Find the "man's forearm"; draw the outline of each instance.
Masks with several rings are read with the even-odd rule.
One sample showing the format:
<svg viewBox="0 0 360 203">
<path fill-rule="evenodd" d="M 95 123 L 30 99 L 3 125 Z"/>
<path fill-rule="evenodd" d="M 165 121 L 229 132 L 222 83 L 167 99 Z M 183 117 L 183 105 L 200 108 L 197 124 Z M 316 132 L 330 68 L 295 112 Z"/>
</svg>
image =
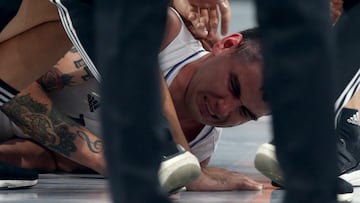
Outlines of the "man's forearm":
<svg viewBox="0 0 360 203">
<path fill-rule="evenodd" d="M 56 109 L 48 97 L 42 92 L 40 87 L 35 83 L 27 88 L 12 100 L 3 106 L 2 111 L 28 135 L 33 139 L 41 144 L 45 147 L 74 161 L 90 168 L 102 174 L 105 174 L 105 167 L 103 153 L 103 141 L 92 133 L 87 129 L 66 116 Z"/>
<path fill-rule="evenodd" d="M 202 171 L 200 176 L 186 188 L 191 191 L 218 191 L 241 190 L 261 190 L 263 187 L 263 185 L 259 183 L 244 175 L 237 172 L 233 172 L 226 169 L 221 168 L 209 167 L 202 167 Z"/>
<path fill-rule="evenodd" d="M 161 76 L 161 82 L 163 98 L 163 109 L 165 116 L 167 119 L 170 126 L 170 131 L 171 129 L 172 136 L 175 142 L 185 148 L 185 150 L 190 151 L 192 151 L 191 150 L 185 136 L 183 132 L 179 121 L 177 115 L 171 96 L 169 92 L 168 87 L 164 79 Z"/>
</svg>

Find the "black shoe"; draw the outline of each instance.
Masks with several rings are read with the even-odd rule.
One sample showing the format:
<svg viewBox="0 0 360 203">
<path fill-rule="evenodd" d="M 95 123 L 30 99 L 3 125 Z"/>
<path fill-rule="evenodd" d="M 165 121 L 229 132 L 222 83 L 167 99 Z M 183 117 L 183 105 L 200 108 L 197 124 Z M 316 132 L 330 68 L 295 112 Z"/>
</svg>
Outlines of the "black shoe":
<svg viewBox="0 0 360 203">
<path fill-rule="evenodd" d="M 337 198 L 338 202 L 350 202 L 354 199 L 353 198 L 354 193 L 352 185 L 348 182 L 340 178 L 338 178 L 337 181 L 338 181 Z M 284 186 L 277 183 L 273 181 L 271 181 L 271 184 L 276 187 L 284 188 Z"/>
<path fill-rule="evenodd" d="M 338 145 L 339 160 L 340 176 L 342 178 L 350 183 L 354 186 L 360 186 L 360 168 L 359 164 L 360 160 L 360 129 L 358 117 L 358 111 L 353 109 L 343 108 L 340 112 L 338 118 L 337 126 L 336 128 L 336 132 L 339 138 Z"/>
<path fill-rule="evenodd" d="M 11 189 L 29 187 L 34 186 L 38 181 L 38 174 L 35 170 L 25 169 L 15 166 L 9 164 L 4 162 L 0 162 L 0 189 Z"/>
</svg>

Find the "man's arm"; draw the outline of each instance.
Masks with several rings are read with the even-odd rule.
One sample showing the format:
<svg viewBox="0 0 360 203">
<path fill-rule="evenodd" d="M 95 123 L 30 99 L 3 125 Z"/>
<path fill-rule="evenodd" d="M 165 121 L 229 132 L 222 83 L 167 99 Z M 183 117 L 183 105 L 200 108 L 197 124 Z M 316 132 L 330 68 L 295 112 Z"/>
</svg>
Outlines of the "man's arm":
<svg viewBox="0 0 360 203">
<path fill-rule="evenodd" d="M 103 152 L 103 142 L 100 138 L 93 134 L 86 128 L 82 126 L 63 114 L 53 106 L 53 103 L 42 90 L 40 86 L 36 83 L 33 83 L 13 99 L 2 107 L 3 112 L 25 132 L 28 135 L 33 139 L 41 144 L 48 149 L 66 157 L 80 164 L 88 167 L 102 174 L 105 174 L 105 166 Z"/>
<path fill-rule="evenodd" d="M 190 151 L 191 151 L 190 147 L 187 141 L 183 132 L 179 121 L 177 115 L 171 96 L 164 78 L 162 76 L 161 78 L 161 82 L 163 97 L 163 108 L 164 114 L 168 121 L 172 135 L 173 139 L 176 143 L 181 145 L 185 150 Z"/>
<path fill-rule="evenodd" d="M 217 191 L 240 190 L 261 190 L 263 187 L 263 185 L 240 173 L 227 170 L 228 169 L 213 167 L 207 167 L 210 160 L 210 156 L 209 158 L 205 160 L 200 163 L 202 172 L 198 178 L 185 188 L 191 191 Z"/>
</svg>

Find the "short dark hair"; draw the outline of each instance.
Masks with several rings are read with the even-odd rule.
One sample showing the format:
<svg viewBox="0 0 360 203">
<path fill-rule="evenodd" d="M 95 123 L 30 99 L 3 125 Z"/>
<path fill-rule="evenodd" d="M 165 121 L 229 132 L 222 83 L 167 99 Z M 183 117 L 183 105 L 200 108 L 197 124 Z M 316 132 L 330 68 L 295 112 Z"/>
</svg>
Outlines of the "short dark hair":
<svg viewBox="0 0 360 203">
<path fill-rule="evenodd" d="M 237 48 L 236 54 L 239 59 L 243 62 L 247 63 L 258 62 L 262 62 L 263 59 L 262 54 L 262 49 L 259 30 L 256 26 L 255 28 L 252 28 L 244 30 L 239 32 L 243 37 L 242 41 Z"/>
</svg>

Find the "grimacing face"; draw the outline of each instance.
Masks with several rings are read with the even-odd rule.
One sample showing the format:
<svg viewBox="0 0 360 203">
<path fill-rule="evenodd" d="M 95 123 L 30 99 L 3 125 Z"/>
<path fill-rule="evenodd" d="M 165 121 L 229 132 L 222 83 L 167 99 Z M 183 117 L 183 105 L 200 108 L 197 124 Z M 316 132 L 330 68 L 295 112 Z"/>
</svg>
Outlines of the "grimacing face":
<svg viewBox="0 0 360 203">
<path fill-rule="evenodd" d="M 269 113 L 269 108 L 263 99 L 262 84 L 262 63 L 257 63 L 245 64 L 236 59 L 234 55 L 228 51 L 212 57 L 205 61 L 194 75 L 189 85 L 185 98 L 186 105 L 189 111 L 195 120 L 204 124 L 221 127 L 229 127 L 241 124 L 250 120 L 255 120 L 260 117 Z"/>
</svg>

